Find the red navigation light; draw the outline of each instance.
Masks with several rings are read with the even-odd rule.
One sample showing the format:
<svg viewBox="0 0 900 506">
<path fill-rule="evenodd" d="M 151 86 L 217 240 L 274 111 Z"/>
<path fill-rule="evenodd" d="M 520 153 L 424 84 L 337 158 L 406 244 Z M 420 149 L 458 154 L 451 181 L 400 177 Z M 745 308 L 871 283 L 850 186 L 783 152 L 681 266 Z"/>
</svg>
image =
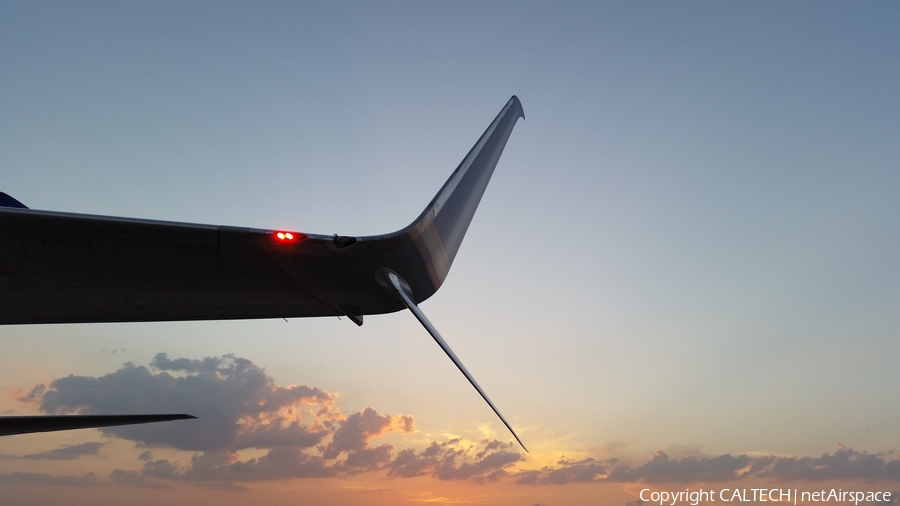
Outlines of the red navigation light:
<svg viewBox="0 0 900 506">
<path fill-rule="evenodd" d="M 274 233 L 275 239 L 279 242 L 294 242 L 298 240 L 303 240 L 307 238 L 306 234 L 296 233 L 283 231 L 279 231 Z"/>
</svg>

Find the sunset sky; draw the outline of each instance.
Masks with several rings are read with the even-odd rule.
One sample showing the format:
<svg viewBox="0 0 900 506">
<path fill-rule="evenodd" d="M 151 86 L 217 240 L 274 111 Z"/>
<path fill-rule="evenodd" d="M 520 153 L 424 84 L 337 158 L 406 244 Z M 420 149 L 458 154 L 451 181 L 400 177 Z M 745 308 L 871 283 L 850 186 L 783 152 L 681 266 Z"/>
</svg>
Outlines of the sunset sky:
<svg viewBox="0 0 900 506">
<path fill-rule="evenodd" d="M 641 491 L 767 487 L 900 492 L 900 176 L 900 2 L 29 2 L 0 0 L 0 189 L 34 209 L 347 235 L 381 234 L 402 228 L 418 215 L 513 93 L 521 99 L 527 119 L 517 123 L 444 286 L 421 307 L 529 447 L 527 455 L 409 312 L 367 317 L 362 328 L 338 318 L 213 322 L 1 326 L 0 413 L 8 415 L 83 412 L 189 412 L 200 419 L 138 427 L 15 436 L 0 439 L 0 501 L 3 505 L 306 504 L 636 505 Z"/>
</svg>

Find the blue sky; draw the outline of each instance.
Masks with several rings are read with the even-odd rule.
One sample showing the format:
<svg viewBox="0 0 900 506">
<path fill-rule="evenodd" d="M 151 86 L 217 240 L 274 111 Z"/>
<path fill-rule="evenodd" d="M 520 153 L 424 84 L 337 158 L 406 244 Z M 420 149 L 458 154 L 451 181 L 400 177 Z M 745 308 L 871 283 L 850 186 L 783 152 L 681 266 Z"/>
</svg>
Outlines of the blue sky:
<svg viewBox="0 0 900 506">
<path fill-rule="evenodd" d="M 520 96 L 527 116 L 515 129 L 444 287 L 422 307 L 529 446 L 550 460 L 561 454 L 646 461 L 659 448 L 673 455 L 757 452 L 802 456 L 834 451 L 836 440 L 857 450 L 879 452 L 900 447 L 896 429 L 900 311 L 900 67 L 900 9 L 895 2 L 687 3 L 583 2 L 180 3 L 2 3 L 0 14 L 0 189 L 36 209 L 357 235 L 384 233 L 400 228 L 416 217 L 511 94 Z M 147 366 L 157 353 L 194 359 L 232 353 L 262 367 L 279 384 L 310 384 L 338 394 L 347 414 L 371 405 L 383 413 L 414 414 L 419 435 L 391 434 L 397 448 L 451 433 L 478 439 L 480 427 L 505 440 L 503 428 L 409 314 L 368 318 L 363 328 L 336 319 L 162 324 L 19 326 L 0 328 L 6 358 L 0 380 L 6 411 L 26 412 L 13 393 L 69 374 L 102 376 L 129 362 Z M 31 444 L 58 445 L 65 440 L 10 439 L 5 454 Z M 19 468 L 4 460 L 4 473 Z"/>
</svg>

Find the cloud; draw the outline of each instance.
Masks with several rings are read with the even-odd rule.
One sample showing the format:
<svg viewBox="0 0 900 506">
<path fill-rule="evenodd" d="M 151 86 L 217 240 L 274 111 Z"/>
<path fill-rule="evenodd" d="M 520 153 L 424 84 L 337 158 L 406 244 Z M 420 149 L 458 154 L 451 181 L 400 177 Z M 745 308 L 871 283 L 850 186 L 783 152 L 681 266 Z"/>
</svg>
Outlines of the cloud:
<svg viewBox="0 0 900 506">
<path fill-rule="evenodd" d="M 46 413 L 188 413 L 198 416 L 199 420 L 171 422 L 100 429 L 104 434 L 131 440 L 150 446 L 167 446 L 190 451 L 238 450 L 251 447 L 290 446 L 312 447 L 319 443 L 328 430 L 319 423 L 302 423 L 297 411 L 305 406 L 315 406 L 322 416 L 333 410 L 333 396 L 318 388 L 307 386 L 276 386 L 264 370 L 248 360 L 229 355 L 198 360 L 182 359 L 170 360 L 166 354 L 158 354 L 150 364 L 153 369 L 128 363 L 118 371 L 99 377 L 76 376 L 72 375 L 55 380 L 47 387 L 39 385 L 19 400 L 39 403 L 39 408 Z"/>
<path fill-rule="evenodd" d="M 574 482 L 583 482 L 602 481 L 603 476 L 607 474 L 611 464 L 618 461 L 615 459 L 604 462 L 589 458 L 577 461 L 569 461 L 564 457 L 558 462 L 556 467 L 545 467 L 538 471 L 523 471 L 515 475 L 515 482 L 521 484 L 562 484 Z"/>
<path fill-rule="evenodd" d="M 826 453 L 818 457 L 770 457 L 771 461 L 763 468 L 754 474 L 758 477 L 770 477 L 782 481 L 802 480 L 817 481 L 840 479 L 875 479 L 900 481 L 900 460 L 896 459 L 885 460 L 885 454 L 869 454 L 865 452 L 860 452 L 840 445 L 839 450 L 832 454 Z"/>
<path fill-rule="evenodd" d="M 99 484 L 97 477 L 92 473 L 88 473 L 84 476 L 80 477 L 74 476 L 55 476 L 42 473 L 14 472 L 6 474 L 0 474 L 0 483 L 12 483 L 27 484 L 50 485 L 77 486 L 93 486 Z"/>
<path fill-rule="evenodd" d="M 410 416 L 398 416 L 380 415 L 370 407 L 366 407 L 363 411 L 351 415 L 334 434 L 332 441 L 328 446 L 325 454 L 325 458 L 333 458 L 342 451 L 352 452 L 364 449 L 369 438 L 381 435 L 392 430 L 400 430 L 405 433 L 414 432 L 414 419 Z"/>
<path fill-rule="evenodd" d="M 632 466 L 618 459 L 560 459 L 555 465 L 529 470 L 524 456 L 514 444 L 490 439 L 473 444 L 457 439 L 431 442 L 424 449 L 410 448 L 397 451 L 391 444 L 374 445 L 373 441 L 389 432 L 414 433 L 416 420 L 410 415 L 380 413 L 370 406 L 353 413 L 343 413 L 336 405 L 334 395 L 314 386 L 277 385 L 264 369 L 243 358 L 230 355 L 200 359 L 171 358 L 159 353 L 147 367 L 128 363 L 113 373 L 95 377 L 71 375 L 34 388 L 19 400 L 35 404 L 46 413 L 146 413 L 187 412 L 201 417 L 197 420 L 101 429 L 104 434 L 136 442 L 143 451 L 135 462 L 135 469 L 118 469 L 109 475 L 109 482 L 135 487 L 164 488 L 166 482 L 178 481 L 225 490 L 243 489 L 239 483 L 297 478 L 331 478 L 378 471 L 398 479 L 426 476 L 445 481 L 458 480 L 477 482 L 508 480 L 521 485 L 557 485 L 598 482 L 633 483 L 659 483 L 722 482 L 754 478 L 784 481 L 853 479 L 900 481 L 900 461 L 889 454 L 871 454 L 840 446 L 837 451 L 816 457 L 725 455 L 671 458 L 661 450 L 643 464 Z M 90 442 L 14 458 L 69 460 L 98 453 L 103 443 Z M 60 477 L 23 473 L 0 475 L 0 481 L 20 481 L 92 484 L 97 477 Z M 154 459 L 154 447 L 182 450 L 176 460 Z M 253 458 L 241 457 L 241 451 L 254 449 Z"/>
<path fill-rule="evenodd" d="M 400 451 L 394 461 L 388 466 L 389 476 L 410 477 L 429 475 L 441 480 L 495 481 L 508 475 L 507 468 L 525 459 L 519 452 L 510 450 L 515 445 L 494 440 L 485 440 L 481 442 L 481 448 L 473 446 L 459 448 L 460 440 L 455 439 L 442 443 L 432 442 L 430 446 L 418 453 L 411 449 Z"/>
<path fill-rule="evenodd" d="M 272 480 L 296 478 L 320 478 L 362 473 L 379 469 L 390 461 L 394 447 L 386 444 L 373 448 L 368 445 L 369 440 L 394 430 L 409 432 L 414 431 L 414 421 L 411 416 L 399 415 L 382 415 L 372 408 L 368 407 L 359 412 L 349 415 L 345 420 L 327 425 L 335 429 L 327 433 L 331 441 L 314 449 L 301 445 L 284 445 L 271 447 L 265 455 L 241 461 L 237 453 L 226 451 L 210 451 L 194 454 L 189 465 L 182 467 L 178 463 L 165 460 L 148 460 L 140 472 L 142 476 L 162 479 L 198 482 L 221 482 Z"/>
<path fill-rule="evenodd" d="M 157 489 L 169 489 L 172 488 L 141 474 L 140 472 L 115 469 L 109 476 L 109 481 L 116 484 L 142 488 Z"/>
<path fill-rule="evenodd" d="M 620 466 L 612 469 L 604 481 L 621 482 L 635 482 L 639 481 L 651 483 L 670 482 L 712 482 L 727 481 L 743 477 L 740 472 L 747 467 L 753 459 L 745 455 L 734 457 L 728 454 L 710 458 L 687 456 L 680 459 L 670 459 L 663 451 L 657 451 L 651 460 L 644 464 L 635 468 Z"/>
<path fill-rule="evenodd" d="M 0 459 L 6 460 L 11 459 L 42 460 L 74 460 L 86 455 L 97 455 L 100 448 L 106 444 L 98 442 L 89 442 L 85 443 L 72 445 L 66 445 L 60 448 L 55 449 L 33 454 L 21 455 L 0 454 Z"/>
<path fill-rule="evenodd" d="M 323 457 L 327 459 L 334 459 L 343 452 L 347 452 L 347 458 L 343 466 L 351 473 L 355 473 L 377 469 L 390 461 L 392 446 L 384 445 L 374 448 L 368 448 L 368 440 L 394 430 L 398 430 L 404 433 L 410 433 L 415 430 L 414 417 L 399 415 L 380 415 L 370 407 L 366 407 L 363 411 L 350 415 L 333 434 L 332 441 L 325 448 Z"/>
<path fill-rule="evenodd" d="M 278 447 L 270 450 L 263 456 L 243 461 L 239 460 L 238 455 L 227 451 L 194 453 L 189 464 L 183 467 L 177 462 L 166 460 L 147 461 L 139 473 L 144 477 L 179 481 L 202 482 L 258 481 L 297 478 L 313 478 L 332 477 L 341 474 L 342 467 L 338 464 L 328 462 L 320 456 L 298 448 L 290 447 Z"/>
<path fill-rule="evenodd" d="M 71 445 L 67 445 L 61 448 L 33 454 L 25 455 L 19 458 L 38 460 L 42 459 L 61 460 L 73 460 L 85 455 L 94 455 L 98 454 L 99 450 L 105 443 L 95 442 L 87 442 L 81 444 Z"/>
<path fill-rule="evenodd" d="M 133 441 L 144 447 L 161 447 L 194 452 L 188 463 L 155 459 L 148 449 L 137 458 L 144 463 L 140 470 L 117 469 L 109 477 L 110 481 L 125 485 L 157 488 L 163 480 L 187 481 L 228 490 L 239 488 L 233 482 L 309 477 L 330 477 L 378 470 L 391 462 L 394 451 L 391 445 L 370 446 L 370 441 L 392 431 L 411 433 L 416 429 L 413 416 L 382 414 L 369 406 L 356 413 L 345 414 L 336 407 L 333 395 L 317 387 L 305 386 L 280 386 L 260 367 L 248 360 L 230 355 L 200 359 L 172 358 L 159 353 L 147 367 L 128 363 L 115 372 L 97 377 L 71 375 L 34 388 L 19 400 L 36 404 L 46 413 L 140 413 L 185 412 L 199 416 L 198 420 L 99 429 L 106 435 Z M 98 452 L 100 443 L 87 443 L 33 455 L 27 458 L 72 458 Z M 263 456 L 241 460 L 240 452 L 246 449 L 268 450 Z"/>
<path fill-rule="evenodd" d="M 781 481 L 823 481 L 845 479 L 900 481 L 900 460 L 885 458 L 891 454 L 872 454 L 858 451 L 839 445 L 839 449 L 832 454 L 826 453 L 818 457 L 799 457 L 766 455 L 753 457 L 745 455 L 733 456 L 728 454 L 712 457 L 701 457 L 687 456 L 677 459 L 669 458 L 666 453 L 659 451 L 647 462 L 635 467 L 625 465 L 615 459 L 608 461 L 598 461 L 591 459 L 576 461 L 561 460 L 556 466 L 544 468 L 538 471 L 522 471 L 513 476 L 518 484 L 563 484 L 576 482 L 675 483 L 739 481 L 748 478 L 766 478 Z"/>
</svg>

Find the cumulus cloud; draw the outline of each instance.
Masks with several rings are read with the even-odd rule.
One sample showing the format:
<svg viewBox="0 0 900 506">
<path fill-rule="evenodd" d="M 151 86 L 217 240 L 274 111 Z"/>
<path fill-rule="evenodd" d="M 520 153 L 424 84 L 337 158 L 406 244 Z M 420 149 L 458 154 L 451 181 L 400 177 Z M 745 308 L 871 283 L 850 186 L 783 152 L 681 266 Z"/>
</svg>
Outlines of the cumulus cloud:
<svg viewBox="0 0 900 506">
<path fill-rule="evenodd" d="M 244 448 L 283 445 L 311 447 L 319 443 L 328 431 L 321 423 L 303 423 L 296 412 L 304 406 L 315 406 L 321 415 L 333 412 L 333 396 L 318 388 L 307 386 L 277 386 L 264 370 L 248 360 L 230 355 L 199 360 L 183 359 L 170 360 L 166 354 L 158 354 L 148 367 L 127 364 L 115 372 L 99 377 L 78 376 L 70 375 L 53 381 L 49 386 L 39 385 L 20 400 L 37 403 L 45 413 L 125 414 L 136 413 L 188 413 L 198 416 L 199 420 L 104 428 L 105 434 L 135 441 L 150 446 L 167 446 L 190 451 L 239 450 Z"/>
<path fill-rule="evenodd" d="M 441 480 L 450 480 L 495 481 L 508 475 L 507 468 L 525 458 L 513 449 L 515 445 L 494 440 L 483 440 L 479 446 L 460 447 L 460 440 L 456 439 L 441 443 L 434 442 L 420 453 L 412 449 L 401 450 L 388 468 L 390 476 L 409 477 L 429 475 Z"/>
<path fill-rule="evenodd" d="M 347 458 L 344 465 L 350 472 L 355 473 L 379 468 L 390 460 L 392 447 L 386 444 L 375 448 L 368 448 L 368 440 L 394 430 L 409 433 L 414 431 L 414 420 L 412 416 L 394 415 L 379 415 L 374 409 L 367 407 L 361 412 L 350 415 L 338 429 L 334 432 L 331 443 L 326 446 L 323 457 L 327 459 L 334 459 L 343 452 L 347 452 Z"/>
<path fill-rule="evenodd" d="M 377 470 L 390 463 L 393 457 L 392 445 L 370 446 L 370 441 L 392 431 L 410 433 L 416 429 L 413 416 L 381 414 L 371 407 L 346 415 L 336 407 L 333 395 L 317 387 L 305 386 L 280 386 L 260 367 L 248 360 L 230 355 L 200 359 L 172 358 L 159 353 L 147 367 L 129 363 L 112 373 L 97 377 L 71 375 L 34 388 L 19 400 L 37 405 L 45 413 L 140 413 L 185 412 L 198 416 L 198 420 L 99 429 L 106 435 L 134 441 L 138 446 L 171 448 L 194 453 L 189 462 L 155 460 L 148 449 L 137 458 L 144 463 L 140 470 L 116 470 L 109 478 L 111 482 L 138 487 L 158 487 L 164 479 L 210 484 L 229 490 L 239 488 L 231 482 L 308 477 L 328 477 Z M 101 443 L 86 443 L 33 455 L 25 458 L 72 458 L 98 452 Z M 263 456 L 241 460 L 240 451 L 248 449 L 268 450 Z"/>
</svg>

